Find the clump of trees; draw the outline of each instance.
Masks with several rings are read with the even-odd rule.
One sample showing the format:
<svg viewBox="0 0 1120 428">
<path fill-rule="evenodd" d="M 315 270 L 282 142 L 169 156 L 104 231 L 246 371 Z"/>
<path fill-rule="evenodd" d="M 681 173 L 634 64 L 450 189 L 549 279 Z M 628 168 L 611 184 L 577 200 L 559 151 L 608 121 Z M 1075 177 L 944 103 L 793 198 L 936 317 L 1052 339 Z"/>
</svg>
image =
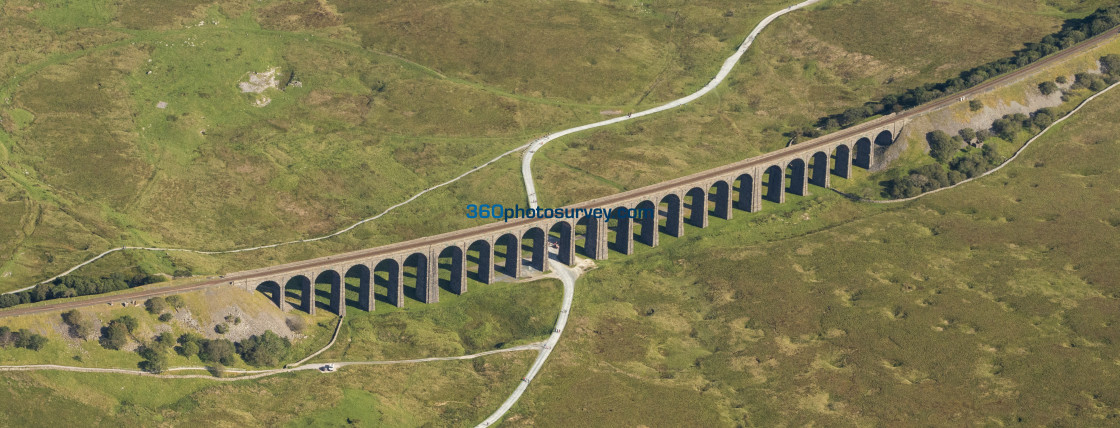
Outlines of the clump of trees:
<svg viewBox="0 0 1120 428">
<path fill-rule="evenodd" d="M 102 328 L 102 335 L 99 341 L 103 347 L 108 349 L 119 350 L 123 348 L 128 342 L 132 334 L 138 327 L 138 321 L 134 318 L 128 315 L 124 315 L 113 320 L 106 326 Z"/>
<path fill-rule="evenodd" d="M 252 336 L 240 342 L 234 343 L 227 339 L 206 339 L 198 334 L 186 333 L 180 336 L 177 340 L 178 346 L 174 349 L 179 354 L 186 357 L 198 356 L 203 362 L 225 365 L 235 364 L 237 355 L 247 363 L 254 366 L 267 366 L 276 365 L 287 356 L 291 348 L 290 341 L 271 331 L 266 331 L 258 336 Z"/>
<path fill-rule="evenodd" d="M 46 337 L 32 332 L 27 329 L 21 329 L 17 331 L 12 331 L 7 325 L 0 328 L 0 347 L 7 348 L 11 346 L 37 351 L 43 348 L 48 341 Z"/>
<path fill-rule="evenodd" d="M 1030 43 L 1010 57 L 991 62 L 960 73 L 957 77 L 938 83 L 931 83 L 895 94 L 885 96 L 879 100 L 867 103 L 863 106 L 850 108 L 840 113 L 818 119 L 817 126 L 827 130 L 851 126 L 871 116 L 896 112 L 915 107 L 948 94 L 961 91 L 977 85 L 995 76 L 1013 71 L 1028 65 L 1042 58 L 1109 30 L 1120 23 L 1120 5 L 1099 9 L 1084 18 L 1067 20 L 1058 32 L 1047 36 L 1037 43 Z M 1114 70 L 1120 70 L 1120 55 L 1102 66 L 1106 73 L 1110 73 Z M 973 111 L 979 110 L 983 106 L 975 100 L 969 104 Z M 1100 83 L 1096 83 L 1097 90 L 1103 89 Z M 1090 80 L 1085 84 L 1093 85 L 1094 81 Z"/>
<path fill-rule="evenodd" d="M 93 333 L 93 324 L 92 320 L 88 320 L 83 314 L 76 309 L 73 309 L 61 315 L 63 322 L 69 327 L 70 333 L 72 336 L 80 338 L 85 338 L 89 336 Z"/>
<path fill-rule="evenodd" d="M 139 273 L 130 276 L 122 273 L 115 273 L 107 277 L 99 278 L 88 277 L 77 275 L 69 275 L 56 279 L 50 283 L 38 285 L 34 288 L 17 293 L 0 295 L 0 309 L 26 303 L 31 303 L 60 298 L 64 298 L 112 292 L 163 281 L 167 280 L 162 276 Z"/>
<path fill-rule="evenodd" d="M 286 338 L 284 338 L 271 331 L 267 331 L 259 336 L 253 336 L 236 344 L 237 351 L 243 360 L 247 363 L 254 366 L 275 366 L 287 355 L 291 347 L 290 341 Z"/>
</svg>

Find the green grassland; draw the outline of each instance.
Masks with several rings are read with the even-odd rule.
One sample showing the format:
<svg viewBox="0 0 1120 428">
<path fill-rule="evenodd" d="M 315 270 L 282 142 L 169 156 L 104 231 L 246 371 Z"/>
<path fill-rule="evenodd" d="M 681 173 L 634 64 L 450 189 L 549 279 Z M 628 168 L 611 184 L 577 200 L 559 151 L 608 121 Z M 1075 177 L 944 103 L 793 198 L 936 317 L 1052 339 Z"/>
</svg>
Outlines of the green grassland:
<svg viewBox="0 0 1120 428">
<path fill-rule="evenodd" d="M 302 372 L 249 381 L 219 382 L 203 379 L 184 379 L 168 380 L 134 376 L 60 372 L 6 373 L 0 380 L 1 423 L 7 426 L 53 426 L 68 422 L 84 426 L 204 425 L 209 426 L 426 426 L 467 425 L 482 419 L 505 398 L 534 358 L 534 353 L 514 353 L 488 356 L 472 360 L 388 366 L 346 367 L 335 373 Z"/>
<path fill-rule="evenodd" d="M 688 228 L 683 239 L 665 239 L 657 250 L 638 245 L 636 256 L 611 258 L 578 282 L 569 330 L 538 378 L 506 422 L 509 426 L 616 425 L 678 426 L 873 425 L 1103 425 L 1120 415 L 1116 365 L 1120 363 L 1116 329 L 1120 290 L 1115 254 L 1120 253 L 1117 239 L 1120 142 L 1113 106 L 1120 102 L 1120 92 L 1103 96 L 1029 147 L 1019 159 L 995 174 L 963 186 L 900 205 L 858 204 L 815 187 L 814 196 L 794 199 L 781 206 L 768 205 L 758 214 L 737 213 L 733 222 L 715 220 L 709 229 Z"/>
<path fill-rule="evenodd" d="M 674 98 L 701 87 L 757 20 L 787 2 L 717 3 L 560 2 L 513 6 L 501 2 L 395 3 L 295 1 L 236 2 L 226 1 L 34 2 L 15 0 L 2 4 L 0 62 L 0 202 L 4 215 L 0 290 L 26 286 L 113 246 L 136 245 L 220 250 L 302 238 L 333 231 L 371 215 L 546 132 L 602 118 L 601 109 L 635 110 Z M 543 151 L 535 168 L 544 203 L 554 205 L 653 182 L 778 147 L 782 131 L 891 90 L 940 79 L 981 62 L 999 57 L 1053 30 L 1063 17 L 1084 15 L 1103 2 L 1012 2 L 959 0 L 948 2 L 837 1 L 781 19 L 761 37 L 727 84 L 695 105 L 626 126 L 561 141 Z M 201 274 L 232 271 L 398 241 L 477 224 L 461 216 L 466 203 L 523 203 L 516 157 L 511 157 L 340 237 L 316 243 L 225 256 L 119 252 L 81 271 L 91 275 L 128 269 L 169 273 L 186 266 Z M 254 108 L 258 95 L 239 93 L 237 82 L 277 66 L 282 89 L 265 90 L 272 103 Z M 291 78 L 302 86 L 284 86 Z"/>
</svg>

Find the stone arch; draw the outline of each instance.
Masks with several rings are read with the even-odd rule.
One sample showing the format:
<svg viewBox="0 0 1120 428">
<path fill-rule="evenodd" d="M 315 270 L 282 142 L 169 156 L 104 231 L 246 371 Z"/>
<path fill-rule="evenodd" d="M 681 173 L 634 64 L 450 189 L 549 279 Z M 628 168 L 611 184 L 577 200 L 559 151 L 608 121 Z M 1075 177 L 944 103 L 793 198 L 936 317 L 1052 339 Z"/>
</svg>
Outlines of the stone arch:
<svg viewBox="0 0 1120 428">
<path fill-rule="evenodd" d="M 847 145 L 841 144 L 836 147 L 833 155 L 834 165 L 832 169 L 832 173 L 846 179 L 851 178 L 851 150 Z"/>
<path fill-rule="evenodd" d="M 345 296 L 342 275 L 338 272 L 332 269 L 328 269 L 319 273 L 316 277 L 315 282 L 316 286 L 315 291 L 315 305 L 323 307 L 339 315 L 343 315 L 345 306 L 344 297 Z M 318 284 L 327 284 L 326 289 L 319 289 Z"/>
<path fill-rule="evenodd" d="M 814 153 L 810 158 L 809 173 L 809 183 L 818 186 L 826 188 L 829 187 L 829 155 L 823 151 Z"/>
<path fill-rule="evenodd" d="M 406 257 L 402 266 L 402 270 L 404 279 L 403 283 L 404 295 L 421 302 L 428 303 L 430 299 L 427 288 L 429 280 L 429 274 L 428 270 L 429 262 L 429 257 L 423 253 L 414 253 Z"/>
<path fill-rule="evenodd" d="M 377 263 L 374 267 L 372 274 L 372 280 L 375 290 L 371 292 L 375 300 L 382 299 L 387 303 L 399 307 L 403 307 L 405 294 L 403 288 L 403 271 L 402 267 L 398 261 L 393 259 L 384 259 Z M 385 289 L 385 294 L 381 295 L 376 293 L 376 289 L 382 287 Z M 384 272 L 384 276 L 378 275 Z"/>
<path fill-rule="evenodd" d="M 894 143 L 893 133 L 889 130 L 883 130 L 877 134 L 874 140 L 875 145 L 882 147 L 889 146 Z"/>
<path fill-rule="evenodd" d="M 532 227 L 523 233 L 521 239 L 521 250 L 518 254 L 520 263 L 522 260 L 524 251 L 528 251 L 529 255 L 527 261 L 529 267 L 540 272 L 547 272 L 547 256 L 548 258 L 547 234 L 544 230 L 538 227 Z M 531 246 L 527 241 L 532 241 Z"/>
<path fill-rule="evenodd" d="M 256 290 L 269 296 L 269 299 L 281 309 L 284 309 L 284 291 L 282 287 L 277 281 L 268 280 L 260 283 L 256 288 Z"/>
<path fill-rule="evenodd" d="M 784 202 L 784 193 L 785 175 L 782 167 L 776 165 L 772 165 L 766 169 L 763 175 L 765 192 L 762 198 L 778 203 Z"/>
<path fill-rule="evenodd" d="M 788 191 L 793 194 L 803 196 L 806 192 L 806 182 L 807 168 L 804 160 L 797 158 L 792 160 L 788 163 L 786 168 L 788 180 Z"/>
<path fill-rule="evenodd" d="M 607 244 L 606 246 L 608 232 L 602 218 L 597 218 L 592 215 L 585 215 L 576 222 L 575 233 L 577 245 L 580 241 L 579 237 L 582 236 L 582 254 L 593 259 L 598 260 L 606 259 L 607 255 Z M 583 233 L 579 234 L 582 229 Z"/>
<path fill-rule="evenodd" d="M 750 173 L 740 175 L 735 179 L 735 183 L 739 183 L 735 187 L 735 193 L 736 197 L 734 205 L 737 209 L 748 212 L 752 212 L 757 208 L 753 205 L 754 197 L 754 178 Z"/>
<path fill-rule="evenodd" d="M 438 258 L 437 271 L 435 274 L 438 281 L 438 286 L 458 295 L 463 294 L 467 292 L 467 285 L 465 271 L 465 252 L 459 246 L 453 245 L 445 248 L 439 253 Z M 444 279 L 442 273 L 445 268 L 448 272 L 447 279 Z"/>
<path fill-rule="evenodd" d="M 561 220 L 554 223 L 549 230 L 549 248 L 553 248 L 553 243 L 555 243 L 556 257 L 557 261 L 569 266 L 573 265 L 575 261 L 574 256 L 575 244 L 574 227 L 569 221 Z"/>
<path fill-rule="evenodd" d="M 347 291 L 346 296 L 351 291 L 355 292 L 357 296 L 357 300 L 346 299 L 346 304 L 354 306 L 366 311 L 373 311 L 375 303 L 373 288 L 371 283 L 372 273 L 369 267 L 364 264 L 356 264 L 348 269 L 344 274 L 344 287 Z M 357 287 L 352 287 L 345 280 L 352 278 L 357 283 Z"/>
<path fill-rule="evenodd" d="M 484 284 L 492 284 L 494 277 L 494 249 L 490 242 L 486 240 L 476 240 L 467 247 L 466 257 L 467 269 L 469 278 Z M 470 268 L 471 263 L 475 265 L 475 269 L 471 272 Z"/>
<path fill-rule="evenodd" d="M 683 199 L 673 192 L 662 197 L 658 203 L 659 230 L 670 236 L 677 237 L 683 236 L 684 229 L 683 226 Z M 659 219 L 664 216 L 664 223 Z"/>
<path fill-rule="evenodd" d="M 714 183 L 709 189 L 708 198 L 711 203 L 711 209 L 710 214 L 718 218 L 729 220 L 732 216 L 731 206 L 733 197 L 730 183 L 720 180 Z"/>
<path fill-rule="evenodd" d="M 495 261 L 498 271 L 513 278 L 517 278 L 520 273 L 520 236 L 509 233 L 505 233 L 495 240 Z M 501 256 L 502 261 L 500 265 L 497 265 L 498 247 L 502 248 Z"/>
<path fill-rule="evenodd" d="M 868 170 L 871 164 L 872 143 L 869 138 L 864 137 L 859 139 L 855 144 L 852 164 Z"/>
<path fill-rule="evenodd" d="M 629 215 L 629 210 L 623 206 L 618 206 L 610 209 L 607 220 L 608 240 L 608 248 L 625 255 L 631 254 L 633 250 L 633 222 Z M 609 236 L 613 234 L 613 239 Z"/>
<path fill-rule="evenodd" d="M 657 207 L 653 201 L 645 200 L 638 203 L 635 208 L 635 211 L 638 215 L 634 222 L 636 226 L 634 232 L 634 236 L 637 241 L 645 244 L 651 247 L 656 247 L 658 244 L 659 233 Z"/>
<path fill-rule="evenodd" d="M 295 300 L 295 302 L 289 301 L 292 306 L 297 306 L 302 310 L 310 314 L 314 314 L 315 310 L 314 300 L 314 286 L 311 279 L 304 275 L 295 275 L 288 280 L 284 287 L 286 297 Z"/>
<path fill-rule="evenodd" d="M 708 200 L 708 196 L 707 189 L 696 187 L 688 190 L 685 194 L 685 199 L 690 202 L 686 205 L 689 211 L 686 222 L 691 225 L 702 228 L 707 227 L 708 219 L 708 208 L 707 204 Z"/>
</svg>

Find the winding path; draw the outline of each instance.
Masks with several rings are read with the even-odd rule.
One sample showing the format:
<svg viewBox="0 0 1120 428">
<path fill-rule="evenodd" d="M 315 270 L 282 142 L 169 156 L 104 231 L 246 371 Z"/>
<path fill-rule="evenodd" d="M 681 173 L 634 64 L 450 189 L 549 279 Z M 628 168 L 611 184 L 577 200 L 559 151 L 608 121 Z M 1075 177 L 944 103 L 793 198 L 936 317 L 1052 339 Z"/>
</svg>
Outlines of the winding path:
<svg viewBox="0 0 1120 428">
<path fill-rule="evenodd" d="M 533 141 L 528 145 L 528 149 L 522 159 L 522 172 L 530 207 L 535 208 L 539 207 L 531 170 L 531 163 L 535 152 L 549 142 L 567 135 L 587 130 L 614 124 L 672 109 L 692 102 L 709 92 L 723 82 L 762 30 L 778 17 L 791 12 L 817 3 L 822 0 L 807 0 L 796 5 L 785 8 L 768 16 L 759 23 L 734 53 L 726 59 L 716 76 L 706 85 L 699 90 L 687 96 L 656 107 L 628 115 L 568 129 L 553 133 Z M 488 427 L 498 422 L 512 407 L 519 399 L 533 379 L 538 374 L 560 337 L 566 324 L 573 298 L 575 281 L 580 272 L 554 260 L 550 260 L 551 267 L 564 286 L 564 294 L 562 306 L 556 327 L 527 374 L 514 391 L 497 410 L 477 426 Z"/>
<path fill-rule="evenodd" d="M 692 102 L 711 91 L 724 81 L 743 55 L 750 47 L 757 36 L 775 19 L 790 12 L 818 3 L 823 0 L 807 0 L 792 6 L 788 7 L 772 14 L 763 19 L 754 29 L 734 53 L 726 59 L 716 76 L 705 86 L 693 93 L 684 97 L 656 107 L 632 114 L 559 131 L 540 138 L 531 142 L 522 160 L 522 173 L 531 208 L 538 208 L 536 192 L 532 176 L 531 165 L 534 153 L 549 142 L 567 135 L 587 130 L 619 123 L 679 107 Z"/>
<path fill-rule="evenodd" d="M 332 364 L 337 367 L 369 365 L 388 365 L 421 363 L 425 362 L 467 360 L 494 354 L 501 353 L 541 349 L 545 342 L 537 342 L 508 348 L 488 351 L 479 353 L 452 357 L 434 357 L 404 360 L 376 361 L 356 361 L 326 362 L 307 364 L 282 369 L 258 370 L 225 369 L 227 373 L 245 374 L 244 376 L 226 377 L 215 377 L 211 375 L 179 375 L 157 374 L 139 370 L 108 368 L 80 367 L 50 364 L 30 365 L 12 365 L 0 366 L 0 372 L 7 371 L 40 371 L 47 370 L 92 373 L 100 373 L 123 374 L 173 379 L 184 379 L 193 378 L 220 381 L 234 381 L 254 379 L 285 373 L 310 370 L 317 370 L 327 364 Z M 166 370 L 168 372 L 198 370 L 208 370 L 204 367 L 177 367 Z"/>
<path fill-rule="evenodd" d="M 506 399 L 498 409 L 482 422 L 476 426 L 480 427 L 487 427 L 492 425 L 502 418 L 519 399 L 535 376 L 539 373 L 544 363 L 559 340 L 566 325 L 574 294 L 574 284 L 580 273 L 579 269 L 573 269 L 555 260 L 550 260 L 550 265 L 554 272 L 552 276 L 561 280 L 563 284 L 563 297 L 561 309 L 553 332 L 544 343 L 537 358 L 526 374 L 510 396 Z"/>
</svg>

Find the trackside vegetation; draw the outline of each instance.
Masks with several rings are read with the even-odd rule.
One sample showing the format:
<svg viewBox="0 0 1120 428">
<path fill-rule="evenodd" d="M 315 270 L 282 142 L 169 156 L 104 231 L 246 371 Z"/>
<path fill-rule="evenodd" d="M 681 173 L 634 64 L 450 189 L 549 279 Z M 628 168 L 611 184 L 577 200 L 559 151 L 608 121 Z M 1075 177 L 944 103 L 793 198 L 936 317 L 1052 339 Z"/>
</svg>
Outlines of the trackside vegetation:
<svg viewBox="0 0 1120 428">
<path fill-rule="evenodd" d="M 1084 18 L 1075 18 L 1065 21 L 1060 31 L 1042 38 L 1039 42 L 1026 44 L 1024 48 L 1015 52 L 1013 56 L 1004 58 L 961 72 L 958 76 L 940 83 L 930 83 L 895 94 L 885 96 L 878 100 L 866 103 L 861 107 L 854 107 L 818 120 L 817 126 L 827 131 L 851 126 L 873 116 L 892 113 L 915 107 L 938 98 L 973 87 L 989 79 L 1029 65 L 1046 56 L 1053 54 L 1087 39 L 1105 32 L 1120 24 L 1120 5 L 1099 9 Z M 791 132 L 792 137 L 809 136 L 817 136 L 816 132 L 810 128 Z"/>
<path fill-rule="evenodd" d="M 895 199 L 912 197 L 926 192 L 956 184 L 964 180 L 978 176 L 1001 164 L 1004 160 L 995 147 L 984 143 L 994 137 L 1010 142 L 1016 142 L 1024 131 L 1030 135 L 1036 135 L 1066 113 L 1072 106 L 1041 108 L 1028 115 L 1023 113 L 1009 114 L 993 122 L 990 128 L 977 131 L 971 128 L 963 128 L 953 137 L 943 131 L 935 130 L 927 133 L 925 137 L 930 150 L 929 155 L 937 162 L 912 169 L 906 175 L 883 182 L 883 194 Z M 1102 74 L 1077 73 L 1067 92 L 1063 92 L 1063 101 L 1079 92 L 1097 93 L 1120 80 L 1120 55 L 1110 54 L 1099 59 Z M 1039 85 L 1040 92 L 1046 94 L 1047 82 L 1057 88 L 1060 82 L 1046 81 Z"/>
</svg>

